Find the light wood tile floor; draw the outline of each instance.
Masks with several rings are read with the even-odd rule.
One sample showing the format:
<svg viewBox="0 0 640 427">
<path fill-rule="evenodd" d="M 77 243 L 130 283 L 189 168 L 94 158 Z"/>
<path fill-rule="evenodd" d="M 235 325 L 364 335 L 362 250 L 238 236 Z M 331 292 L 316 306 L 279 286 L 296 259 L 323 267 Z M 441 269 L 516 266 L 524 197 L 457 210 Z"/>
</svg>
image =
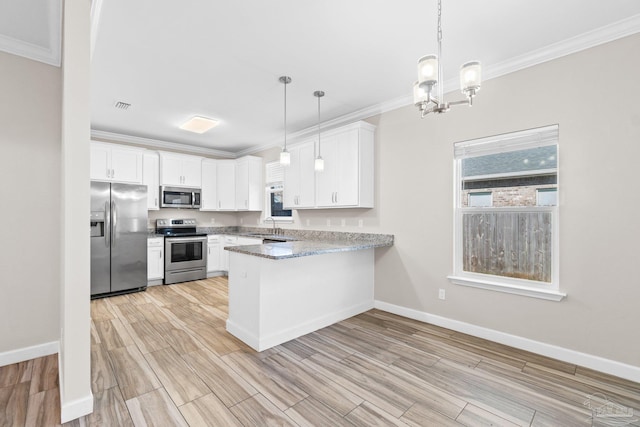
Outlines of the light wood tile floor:
<svg viewBox="0 0 640 427">
<path fill-rule="evenodd" d="M 617 420 L 640 427 L 640 385 L 569 364 L 427 324 L 373 310 L 258 354 L 224 330 L 227 311 L 227 279 L 215 278 L 207 280 L 149 288 L 146 292 L 92 301 L 92 388 L 95 399 L 95 413 L 65 425 L 72 426 L 455 426 L 606 426 Z M 49 357 L 0 368 L 0 426 L 54 426 L 59 416 L 56 356 Z M 633 412 L 633 417 L 593 418 L 592 408 L 601 408 L 606 404 Z"/>
</svg>

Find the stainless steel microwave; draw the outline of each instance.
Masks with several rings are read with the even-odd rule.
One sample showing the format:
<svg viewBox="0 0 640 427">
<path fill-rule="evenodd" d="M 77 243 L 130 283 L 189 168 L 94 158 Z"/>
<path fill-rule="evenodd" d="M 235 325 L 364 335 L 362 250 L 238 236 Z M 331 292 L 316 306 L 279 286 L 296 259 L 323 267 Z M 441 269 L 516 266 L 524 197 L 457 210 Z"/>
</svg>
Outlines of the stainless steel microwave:
<svg viewBox="0 0 640 427">
<path fill-rule="evenodd" d="M 198 209 L 201 205 L 201 189 L 197 188 L 171 187 L 164 186 L 160 186 L 161 203 L 160 208 L 183 208 Z"/>
</svg>

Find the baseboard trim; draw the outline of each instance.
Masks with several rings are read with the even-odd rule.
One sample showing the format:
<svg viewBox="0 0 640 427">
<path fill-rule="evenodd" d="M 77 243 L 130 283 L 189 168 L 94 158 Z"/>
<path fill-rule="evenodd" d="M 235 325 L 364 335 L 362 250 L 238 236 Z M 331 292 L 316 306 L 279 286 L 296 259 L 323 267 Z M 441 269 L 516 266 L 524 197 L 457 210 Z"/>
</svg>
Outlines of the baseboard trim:
<svg viewBox="0 0 640 427">
<path fill-rule="evenodd" d="M 54 354 L 59 353 L 59 341 L 55 341 L 23 348 L 0 353 L 0 366 L 4 366 Z"/>
<path fill-rule="evenodd" d="M 65 423 L 71 421 L 89 414 L 93 412 L 93 396 L 91 391 L 88 396 L 68 402 L 61 404 L 61 423 Z"/>
<path fill-rule="evenodd" d="M 377 309 L 412 319 L 431 324 L 510 346 L 584 367 L 640 383 L 640 367 L 627 364 L 593 355 L 514 335 L 452 319 L 376 300 L 373 305 Z"/>
</svg>

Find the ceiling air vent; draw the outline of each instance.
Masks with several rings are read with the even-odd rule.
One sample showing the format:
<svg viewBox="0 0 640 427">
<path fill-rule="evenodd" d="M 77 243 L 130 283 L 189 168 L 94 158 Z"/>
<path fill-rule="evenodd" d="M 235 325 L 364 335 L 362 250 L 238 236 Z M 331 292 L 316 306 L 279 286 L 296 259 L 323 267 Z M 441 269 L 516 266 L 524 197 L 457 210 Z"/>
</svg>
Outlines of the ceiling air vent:
<svg viewBox="0 0 640 427">
<path fill-rule="evenodd" d="M 115 108 L 117 108 L 123 110 L 127 110 L 131 105 L 131 104 L 119 101 L 115 103 Z"/>
</svg>

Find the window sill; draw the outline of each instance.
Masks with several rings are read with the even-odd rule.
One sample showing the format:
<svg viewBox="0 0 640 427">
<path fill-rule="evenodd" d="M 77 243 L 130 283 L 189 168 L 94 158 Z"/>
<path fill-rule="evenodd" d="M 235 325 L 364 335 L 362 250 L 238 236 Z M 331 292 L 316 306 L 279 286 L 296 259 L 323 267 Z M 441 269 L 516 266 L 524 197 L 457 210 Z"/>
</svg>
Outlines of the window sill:
<svg viewBox="0 0 640 427">
<path fill-rule="evenodd" d="M 459 285 L 507 293 L 542 299 L 554 301 L 560 301 L 566 297 L 566 294 L 555 290 L 542 289 L 520 285 L 510 285 L 491 281 L 459 276 L 447 276 L 451 283 Z"/>
</svg>

